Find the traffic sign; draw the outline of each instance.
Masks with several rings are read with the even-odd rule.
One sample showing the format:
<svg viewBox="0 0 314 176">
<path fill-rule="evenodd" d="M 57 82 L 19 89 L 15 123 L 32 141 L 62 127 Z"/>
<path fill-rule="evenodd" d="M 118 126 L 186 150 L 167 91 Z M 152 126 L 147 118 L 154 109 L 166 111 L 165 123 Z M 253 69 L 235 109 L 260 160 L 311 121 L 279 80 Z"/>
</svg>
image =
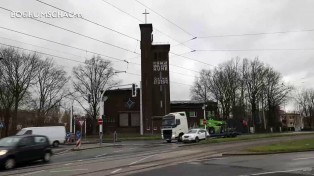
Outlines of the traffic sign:
<svg viewBox="0 0 314 176">
<path fill-rule="evenodd" d="M 203 119 L 203 124 L 206 125 L 207 123 L 206 119 Z"/>
<path fill-rule="evenodd" d="M 84 122 L 84 120 L 79 120 L 80 126 L 83 126 Z"/>
<path fill-rule="evenodd" d="M 81 137 L 81 132 L 79 131 L 77 131 L 76 134 L 77 139 L 80 139 Z"/>
<path fill-rule="evenodd" d="M 103 124 L 103 119 L 101 118 L 98 119 L 98 124 L 101 125 Z"/>
</svg>

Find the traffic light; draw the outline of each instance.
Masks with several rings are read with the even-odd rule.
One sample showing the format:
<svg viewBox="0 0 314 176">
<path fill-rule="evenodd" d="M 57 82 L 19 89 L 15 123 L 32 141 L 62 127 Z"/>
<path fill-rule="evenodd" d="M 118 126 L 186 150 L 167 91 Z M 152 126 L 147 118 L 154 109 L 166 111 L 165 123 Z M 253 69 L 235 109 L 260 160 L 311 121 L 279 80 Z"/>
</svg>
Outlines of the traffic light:
<svg viewBox="0 0 314 176">
<path fill-rule="evenodd" d="M 136 84 L 133 83 L 132 86 L 132 97 L 136 97 L 137 94 L 136 89 Z"/>
</svg>

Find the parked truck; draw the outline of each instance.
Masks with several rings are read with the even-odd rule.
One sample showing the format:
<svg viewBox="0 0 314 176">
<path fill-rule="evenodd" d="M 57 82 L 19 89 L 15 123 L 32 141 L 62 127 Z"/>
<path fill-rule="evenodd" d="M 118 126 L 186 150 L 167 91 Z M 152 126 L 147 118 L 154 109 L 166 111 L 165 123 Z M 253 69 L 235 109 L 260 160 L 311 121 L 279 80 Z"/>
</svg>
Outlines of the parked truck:
<svg viewBox="0 0 314 176">
<path fill-rule="evenodd" d="M 162 139 L 166 140 L 169 144 L 172 140 L 178 140 L 180 143 L 182 140 L 182 136 L 186 133 L 188 132 L 188 128 L 187 117 L 185 112 L 175 112 L 167 115 L 162 118 L 162 126 L 161 133 Z"/>
</svg>

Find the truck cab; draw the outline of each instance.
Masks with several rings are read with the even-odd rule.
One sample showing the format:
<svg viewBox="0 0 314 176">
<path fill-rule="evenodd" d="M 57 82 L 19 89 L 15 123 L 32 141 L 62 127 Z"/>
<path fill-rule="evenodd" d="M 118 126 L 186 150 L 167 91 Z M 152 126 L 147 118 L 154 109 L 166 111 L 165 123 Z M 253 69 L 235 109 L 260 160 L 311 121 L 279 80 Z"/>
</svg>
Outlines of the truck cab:
<svg viewBox="0 0 314 176">
<path fill-rule="evenodd" d="M 162 139 L 166 140 L 169 144 L 172 140 L 178 140 L 178 142 L 181 142 L 182 141 L 182 137 L 184 134 L 188 132 L 188 127 L 186 113 L 184 112 L 175 112 L 167 115 L 162 118 L 162 126 L 161 133 Z"/>
</svg>

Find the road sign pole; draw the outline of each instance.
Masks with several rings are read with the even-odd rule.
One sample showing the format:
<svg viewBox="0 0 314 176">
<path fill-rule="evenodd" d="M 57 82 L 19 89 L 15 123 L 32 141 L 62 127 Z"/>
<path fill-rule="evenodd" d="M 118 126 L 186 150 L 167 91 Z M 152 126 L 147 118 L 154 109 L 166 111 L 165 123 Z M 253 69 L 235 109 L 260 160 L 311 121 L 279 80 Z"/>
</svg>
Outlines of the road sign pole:
<svg viewBox="0 0 314 176">
<path fill-rule="evenodd" d="M 102 144 L 102 139 L 103 135 L 102 124 L 99 124 L 99 128 L 100 142 L 100 147 Z"/>
<path fill-rule="evenodd" d="M 84 120 L 85 133 L 85 142 L 86 140 L 86 117 Z"/>
</svg>

